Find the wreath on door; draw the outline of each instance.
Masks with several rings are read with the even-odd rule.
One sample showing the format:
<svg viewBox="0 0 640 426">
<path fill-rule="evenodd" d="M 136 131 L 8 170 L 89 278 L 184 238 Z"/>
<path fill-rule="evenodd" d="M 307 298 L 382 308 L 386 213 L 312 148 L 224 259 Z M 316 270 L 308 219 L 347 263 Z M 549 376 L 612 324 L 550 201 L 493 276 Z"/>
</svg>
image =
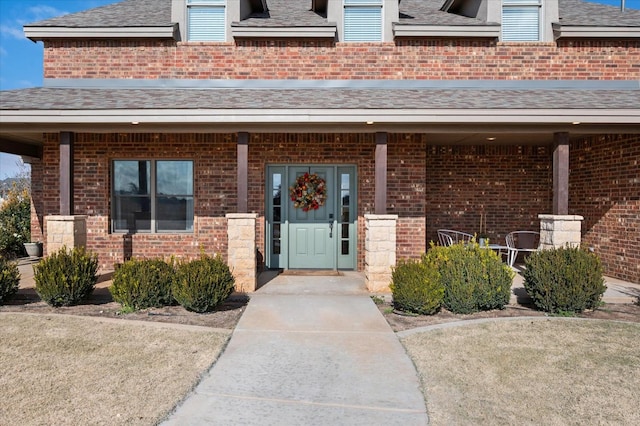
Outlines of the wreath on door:
<svg viewBox="0 0 640 426">
<path fill-rule="evenodd" d="M 289 187 L 291 201 L 293 201 L 295 208 L 300 208 L 305 212 L 311 210 L 315 210 L 324 205 L 326 198 L 326 182 L 316 174 L 305 173 L 304 175 L 299 176 L 293 186 Z"/>
</svg>

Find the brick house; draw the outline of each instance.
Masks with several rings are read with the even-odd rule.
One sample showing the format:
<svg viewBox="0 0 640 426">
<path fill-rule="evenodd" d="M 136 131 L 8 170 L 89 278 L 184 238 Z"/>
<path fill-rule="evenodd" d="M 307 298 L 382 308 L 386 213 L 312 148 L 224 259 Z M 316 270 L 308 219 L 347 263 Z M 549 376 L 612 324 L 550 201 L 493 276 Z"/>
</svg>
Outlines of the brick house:
<svg viewBox="0 0 640 426">
<path fill-rule="evenodd" d="M 84 244 L 99 255 L 101 269 L 108 270 L 128 257 L 195 257 L 202 251 L 221 254 L 233 266 L 241 290 L 253 291 L 260 268 L 316 268 L 364 271 L 370 290 L 387 287 L 390 267 L 399 258 L 420 256 L 436 238 L 438 227 L 478 233 L 480 215 L 485 217 L 490 239 L 501 243 L 510 230 L 546 230 L 550 245 L 563 243 L 563 228 L 581 229 L 579 237 L 601 257 L 607 274 L 640 284 L 640 12 L 573 0 L 127 0 L 118 3 L 24 26 L 26 37 L 44 43 L 44 87 L 2 92 L 0 103 L 0 150 L 29 157 L 32 169 L 32 234 L 44 241 L 49 252 L 63 244 Z M 326 198 L 318 209 L 304 212 L 289 200 L 289 189 L 304 172 L 318 176 L 326 185 Z"/>
</svg>

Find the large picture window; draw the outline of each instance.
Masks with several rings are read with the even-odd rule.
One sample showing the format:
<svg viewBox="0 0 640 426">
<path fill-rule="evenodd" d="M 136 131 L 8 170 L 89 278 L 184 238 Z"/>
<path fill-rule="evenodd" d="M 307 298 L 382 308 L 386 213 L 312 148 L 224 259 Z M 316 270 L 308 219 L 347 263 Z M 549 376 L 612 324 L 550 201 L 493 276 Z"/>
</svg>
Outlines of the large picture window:
<svg viewBox="0 0 640 426">
<path fill-rule="evenodd" d="M 226 0 L 187 0 L 187 41 L 225 41 L 226 28 L 225 9 Z"/>
<path fill-rule="evenodd" d="M 194 214 L 193 177 L 193 161 L 185 160 L 114 160 L 113 167 L 112 228 L 114 232 L 193 232 Z"/>
<path fill-rule="evenodd" d="M 541 9 L 542 7 L 541 0 L 503 0 L 502 13 L 502 21 L 501 25 L 502 31 L 502 41 L 541 41 Z"/>
</svg>

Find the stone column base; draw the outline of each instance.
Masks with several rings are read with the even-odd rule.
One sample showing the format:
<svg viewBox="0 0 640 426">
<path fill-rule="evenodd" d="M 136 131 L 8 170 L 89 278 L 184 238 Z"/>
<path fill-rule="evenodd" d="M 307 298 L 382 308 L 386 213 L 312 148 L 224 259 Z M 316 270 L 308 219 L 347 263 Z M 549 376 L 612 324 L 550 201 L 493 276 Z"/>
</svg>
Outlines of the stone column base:
<svg viewBox="0 0 640 426">
<path fill-rule="evenodd" d="M 390 292 L 389 285 L 391 281 L 391 269 L 396 263 L 396 232 L 398 215 L 387 215 L 365 214 L 365 280 L 368 290 L 372 292 Z"/>
<path fill-rule="evenodd" d="M 227 221 L 228 247 L 228 253 L 227 257 L 229 265 L 235 279 L 235 290 L 239 292 L 252 292 L 256 290 L 257 284 L 256 245 L 256 224 L 257 214 L 251 213 L 234 213 L 226 215 Z"/>
<path fill-rule="evenodd" d="M 86 247 L 87 240 L 86 219 L 87 215 L 74 215 L 70 216 L 52 215 L 44 218 L 46 225 L 46 239 L 45 254 L 49 254 L 58 251 L 64 246 L 70 249 L 82 246 Z"/>
<path fill-rule="evenodd" d="M 541 214 L 537 216 L 540 218 L 540 249 L 550 249 L 568 246 L 573 247 L 579 247 L 581 242 L 581 223 L 584 217 L 576 215 L 558 215 Z"/>
</svg>

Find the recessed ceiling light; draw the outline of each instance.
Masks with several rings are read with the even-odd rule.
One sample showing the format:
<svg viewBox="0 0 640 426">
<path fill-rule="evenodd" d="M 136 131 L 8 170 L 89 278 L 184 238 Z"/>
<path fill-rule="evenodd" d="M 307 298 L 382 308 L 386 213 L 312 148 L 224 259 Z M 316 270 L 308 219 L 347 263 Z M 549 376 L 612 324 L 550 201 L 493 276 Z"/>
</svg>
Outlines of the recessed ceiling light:
<svg viewBox="0 0 640 426">
<path fill-rule="evenodd" d="M 140 123 L 137 121 L 132 121 L 131 124 L 133 125 L 137 125 Z"/>
<path fill-rule="evenodd" d="M 573 125 L 578 125 L 582 123 L 578 121 L 577 121 L 572 122 Z"/>
<path fill-rule="evenodd" d="M 492 141 L 496 140 L 496 137 L 487 137 L 486 140 L 488 141 Z"/>
<path fill-rule="evenodd" d="M 366 124 L 368 125 L 372 125 L 375 123 L 372 121 L 367 121 Z"/>
</svg>

